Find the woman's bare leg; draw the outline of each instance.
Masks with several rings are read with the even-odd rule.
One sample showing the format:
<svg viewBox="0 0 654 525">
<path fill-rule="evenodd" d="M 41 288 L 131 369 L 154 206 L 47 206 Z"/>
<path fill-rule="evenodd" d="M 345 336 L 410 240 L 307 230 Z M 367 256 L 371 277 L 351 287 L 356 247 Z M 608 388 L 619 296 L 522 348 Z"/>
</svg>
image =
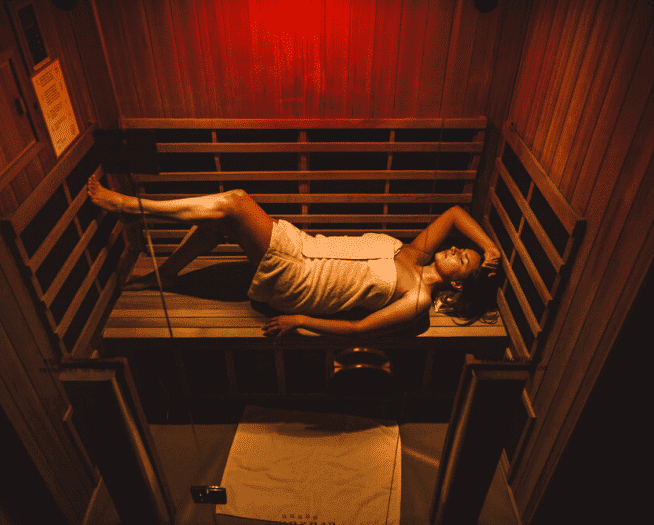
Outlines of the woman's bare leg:
<svg viewBox="0 0 654 525">
<path fill-rule="evenodd" d="M 189 198 L 158 201 L 147 199 L 142 199 L 117 193 L 102 186 L 93 174 L 88 180 L 87 191 L 93 203 L 110 212 L 130 214 L 138 214 L 142 212 L 146 215 L 167 218 L 183 222 L 197 222 L 214 219 L 221 219 L 225 217 L 231 204 L 231 192 Z"/>
<path fill-rule="evenodd" d="M 272 232 L 273 220 L 244 190 L 233 190 L 223 193 L 191 198 L 162 201 L 155 201 L 147 199 L 139 199 L 114 192 L 104 188 L 93 175 L 88 181 L 88 193 L 92 202 L 106 210 L 117 213 L 140 213 L 141 208 L 146 215 L 161 217 L 184 222 L 200 223 L 197 229 L 186 241 L 160 268 L 162 276 L 169 280 L 197 256 L 211 249 L 220 241 L 222 225 L 226 225 L 232 229 L 240 246 L 253 264 L 257 266 L 268 248 Z"/>
<path fill-rule="evenodd" d="M 198 225 L 194 225 L 192 229 L 176 249 L 158 268 L 162 283 L 165 287 L 172 283 L 177 274 L 197 257 L 210 251 L 220 242 L 223 236 L 223 229 L 219 220 L 203 222 Z M 158 285 L 155 270 L 141 277 L 131 280 L 122 287 L 126 290 L 141 290 Z"/>
</svg>

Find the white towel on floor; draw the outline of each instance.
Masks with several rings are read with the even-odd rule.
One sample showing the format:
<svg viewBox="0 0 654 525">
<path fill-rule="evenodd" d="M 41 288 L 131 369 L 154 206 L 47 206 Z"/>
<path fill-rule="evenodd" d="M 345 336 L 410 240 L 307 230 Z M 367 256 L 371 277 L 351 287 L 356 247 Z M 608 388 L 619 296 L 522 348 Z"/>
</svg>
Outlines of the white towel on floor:
<svg viewBox="0 0 654 525">
<path fill-rule="evenodd" d="M 401 448 L 398 424 L 345 415 L 289 411 L 247 406 L 233 441 L 221 483 L 227 493 L 227 505 L 216 506 L 216 513 L 254 519 L 289 523 L 349 525 L 380 524 L 399 525 L 401 484 Z"/>
</svg>

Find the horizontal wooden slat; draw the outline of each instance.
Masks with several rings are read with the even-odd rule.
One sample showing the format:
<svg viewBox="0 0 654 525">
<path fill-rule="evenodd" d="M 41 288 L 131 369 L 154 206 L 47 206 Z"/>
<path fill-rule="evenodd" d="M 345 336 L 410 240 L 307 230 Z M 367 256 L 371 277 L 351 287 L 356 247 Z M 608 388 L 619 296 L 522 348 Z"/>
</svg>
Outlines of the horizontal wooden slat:
<svg viewBox="0 0 654 525">
<path fill-rule="evenodd" d="M 70 204 L 65 212 L 57 222 L 41 245 L 27 264 L 31 271 L 35 273 L 52 249 L 63 233 L 69 226 L 88 197 L 86 191 L 81 191 Z M 99 166 L 95 173 L 96 176 L 100 175 L 101 169 Z"/>
<path fill-rule="evenodd" d="M 366 233 L 385 233 L 392 236 L 399 237 L 416 237 L 423 229 L 394 229 L 390 230 L 376 229 L 334 229 L 332 228 L 328 230 L 312 229 L 304 229 L 305 232 L 312 235 L 321 234 L 328 236 L 336 235 L 345 236 L 360 236 Z M 183 239 L 186 232 L 183 230 L 150 230 L 150 234 L 153 241 L 156 239 Z"/>
<path fill-rule="evenodd" d="M 345 171 L 341 170 L 313 171 L 298 171 L 228 172 L 162 172 L 156 175 L 146 174 L 138 174 L 138 179 L 143 182 L 229 181 L 297 180 L 450 180 L 474 180 L 476 176 L 476 170 L 357 170 Z"/>
<path fill-rule="evenodd" d="M 250 197 L 258 203 L 288 203 L 301 204 L 324 203 L 441 203 L 464 204 L 471 203 L 472 193 L 442 194 L 374 194 L 251 194 Z M 156 200 L 176 199 L 201 196 L 201 194 L 141 194 L 140 198 Z"/>
<path fill-rule="evenodd" d="M 332 153 L 349 152 L 459 152 L 482 153 L 484 142 L 306 142 L 300 143 L 278 142 L 258 143 L 157 143 L 157 149 L 158 153 L 258 153 L 262 152 L 271 153 L 300 153 L 323 152 Z"/>
<path fill-rule="evenodd" d="M 512 269 L 508 263 L 504 263 L 503 268 L 507 278 L 512 287 L 525 317 L 534 337 L 537 337 L 542 330 L 540 325 L 533 312 L 519 282 Z"/>
<path fill-rule="evenodd" d="M 71 356 L 77 358 L 90 358 L 90 355 L 83 355 L 83 351 L 89 354 L 89 345 L 93 336 L 96 331 L 101 320 L 105 313 L 117 284 L 117 278 L 115 272 L 110 278 L 102 291 L 99 299 L 88 317 L 79 337 L 72 349 L 69 349 Z"/>
<path fill-rule="evenodd" d="M 437 219 L 440 215 L 416 214 L 409 214 L 405 215 L 393 214 L 373 214 L 369 215 L 359 214 L 348 215 L 342 214 L 312 214 L 269 214 L 273 218 L 282 219 L 295 224 L 314 223 L 378 223 L 401 224 L 412 223 L 416 224 L 421 223 L 430 223 Z M 157 218 L 148 219 L 148 225 L 154 225 L 173 224 L 181 226 L 181 222 Z M 188 231 L 183 228 L 179 228 L 179 231 Z"/>
<path fill-rule="evenodd" d="M 495 193 L 491 192 L 490 197 L 494 208 L 497 212 L 515 248 L 520 256 L 535 287 L 544 305 L 547 306 L 552 299 L 551 295 L 540 275 L 527 251 L 514 228 L 508 215 Z M 499 247 L 499 241 L 497 235 L 489 221 L 485 217 L 484 224 L 488 232 L 493 231 L 494 237 L 494 241 Z M 503 254 L 505 260 L 509 260 L 510 254 Z"/>
<path fill-rule="evenodd" d="M 43 206 L 73 169 L 86 154 L 92 146 L 94 141 L 93 134 L 96 126 L 92 125 L 77 141 L 74 145 L 57 163 L 47 176 L 32 192 L 28 198 L 8 219 L 11 223 L 16 234 L 19 235 Z"/>
<path fill-rule="evenodd" d="M 266 322 L 266 317 L 260 314 L 246 315 L 248 313 L 231 311 L 232 315 L 223 315 L 221 311 L 215 309 L 216 316 L 182 316 L 173 310 L 168 312 L 170 323 L 173 328 L 245 328 L 260 327 Z M 144 328 L 160 328 L 165 329 L 168 325 L 161 309 L 159 310 L 145 310 L 152 315 L 140 317 L 138 311 L 130 310 L 120 311 L 111 314 L 111 320 L 106 324 L 106 328 L 131 328 L 135 329 Z M 439 328 L 452 333 L 457 330 L 461 335 L 478 336 L 491 335 L 503 330 L 502 324 L 488 324 L 480 323 L 470 327 L 457 326 L 455 322 L 445 320 L 440 317 L 432 317 L 431 328 Z"/>
<path fill-rule="evenodd" d="M 502 258 L 502 267 L 514 291 L 519 302 L 520 306 L 535 338 L 542 331 L 541 327 L 532 310 L 510 265 L 510 258 L 511 254 L 506 254 L 493 229 L 486 217 L 484 217 L 484 224 L 491 236 L 491 238 L 500 251 Z M 501 295 L 505 305 L 506 309 L 509 309 L 501 290 L 498 290 L 498 305 L 499 303 L 499 296 Z M 500 308 L 500 312 L 503 317 L 508 313 Z M 506 230 L 512 229 L 510 222 Z"/>
<path fill-rule="evenodd" d="M 504 296 L 500 288 L 497 295 L 497 301 L 500 314 L 505 328 L 514 347 L 520 358 L 530 358 L 530 353 L 519 330 Z"/>
<path fill-rule="evenodd" d="M 519 136 L 512 123 L 506 122 L 503 129 L 503 133 L 506 140 L 516 154 L 547 201 L 567 231 L 571 236 L 578 222 L 582 217 L 573 209 L 542 167 L 536 158 Z"/>
<path fill-rule="evenodd" d="M 97 230 L 98 224 L 98 220 L 93 220 L 77 244 L 71 252 L 66 261 L 60 269 L 49 287 L 46 291 L 42 299 L 48 309 L 59 292 L 61 287 L 80 258 L 83 256 L 88 244 Z"/>
<path fill-rule="evenodd" d="M 209 328 L 189 327 L 187 328 L 173 328 L 173 338 L 265 338 L 260 327 L 233 328 Z M 434 337 L 445 338 L 476 337 L 506 337 L 506 331 L 501 327 L 495 327 L 492 333 L 476 327 L 468 327 L 464 332 L 459 328 L 437 327 L 439 328 L 430 328 L 416 337 L 430 338 Z M 167 328 L 141 327 L 137 328 L 105 328 L 103 335 L 105 339 L 120 338 L 170 338 L 170 333 Z M 311 335 L 306 332 L 302 335 Z"/>
<path fill-rule="evenodd" d="M 98 273 L 102 267 L 107 255 L 121 233 L 123 226 L 119 221 L 115 226 L 110 236 L 106 247 L 103 247 L 82 284 L 67 309 L 61 321 L 54 331 L 57 336 L 62 340 L 86 295 L 89 289 L 93 284 Z"/>
<path fill-rule="evenodd" d="M 392 224 L 421 223 L 430 223 L 437 219 L 440 215 L 425 215 L 421 214 L 409 215 L 387 214 L 364 215 L 356 214 L 358 215 L 308 214 L 300 214 L 296 215 L 271 215 L 274 217 L 294 223 L 375 223 L 380 222 Z"/>
<path fill-rule="evenodd" d="M 195 118 L 191 119 L 175 118 L 152 119 L 146 118 L 121 118 L 121 125 L 122 129 L 299 129 L 303 130 L 314 129 L 407 129 L 437 128 L 452 129 L 486 129 L 487 121 L 486 117 L 467 118 L 423 119 L 418 118 L 400 119 L 343 119 L 335 118 L 313 119 L 243 119 L 233 118 L 227 119 Z"/>
<path fill-rule="evenodd" d="M 202 327 L 220 327 L 237 326 L 244 327 L 261 326 L 267 316 L 253 310 L 249 302 L 243 303 L 236 303 L 239 307 L 230 307 L 214 304 L 204 308 L 197 307 L 193 308 L 191 303 L 194 298 L 189 298 L 185 308 L 180 307 L 167 292 L 165 295 L 166 311 L 173 327 L 197 326 Z M 110 320 L 106 324 L 106 328 L 128 328 L 151 327 L 163 328 L 167 326 L 164 311 L 161 305 L 161 299 L 157 291 L 157 296 L 148 301 L 126 301 L 130 303 L 146 303 L 152 307 L 136 308 L 125 308 L 135 304 L 126 305 L 122 298 L 112 312 Z M 432 309 L 430 315 L 430 327 L 437 328 L 458 329 L 462 334 L 466 332 L 466 328 L 457 324 L 453 318 L 436 312 Z M 476 334 L 481 335 L 485 332 L 492 334 L 504 325 L 500 322 L 496 324 L 478 322 L 474 325 Z M 153 303 L 158 301 L 159 305 L 154 307 Z"/>
<path fill-rule="evenodd" d="M 563 260 L 552 242 L 521 193 L 500 159 L 496 158 L 496 164 L 497 168 L 502 178 L 506 184 L 521 210 L 524 216 L 537 238 L 539 243 L 545 252 L 557 272 L 563 267 Z"/>
</svg>

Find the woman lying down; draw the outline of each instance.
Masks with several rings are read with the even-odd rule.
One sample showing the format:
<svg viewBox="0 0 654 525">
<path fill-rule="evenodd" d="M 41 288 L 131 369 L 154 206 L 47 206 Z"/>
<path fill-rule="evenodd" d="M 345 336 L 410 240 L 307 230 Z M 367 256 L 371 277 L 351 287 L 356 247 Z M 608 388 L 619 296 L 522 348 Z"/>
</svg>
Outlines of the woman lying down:
<svg viewBox="0 0 654 525">
<path fill-rule="evenodd" d="M 443 213 L 408 245 L 388 235 L 369 233 L 359 237 L 340 237 L 310 236 L 286 221 L 272 218 L 242 189 L 198 197 L 157 201 L 127 196 L 104 188 L 93 175 L 88 182 L 88 194 L 93 203 L 110 212 L 125 214 L 140 214 L 199 224 L 187 241 L 159 267 L 161 281 L 167 285 L 191 260 L 217 246 L 226 225 L 235 235 L 238 243 L 257 270 L 247 294 L 252 300 L 266 303 L 284 314 L 269 319 L 262 328 L 266 336 L 281 336 L 297 328 L 303 328 L 317 333 L 350 336 L 405 327 L 427 312 L 436 297 L 442 300 L 442 311 L 469 321 L 478 319 L 494 308 L 496 288 L 494 281 L 501 253 L 478 224 L 462 208 L 455 206 Z M 436 253 L 437 248 L 455 228 L 478 246 L 481 251 L 454 247 Z M 372 312 L 360 320 L 325 319 L 320 317 L 355 308 L 361 307 Z M 125 285 L 126 289 L 140 289 L 157 285 L 156 275 L 152 273 Z"/>
</svg>

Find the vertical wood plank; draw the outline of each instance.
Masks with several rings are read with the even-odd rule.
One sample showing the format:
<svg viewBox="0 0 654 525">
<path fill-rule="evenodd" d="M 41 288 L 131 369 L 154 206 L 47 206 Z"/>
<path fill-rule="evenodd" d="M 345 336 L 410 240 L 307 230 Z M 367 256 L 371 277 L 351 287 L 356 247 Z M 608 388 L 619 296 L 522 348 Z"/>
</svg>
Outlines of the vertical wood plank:
<svg viewBox="0 0 654 525">
<path fill-rule="evenodd" d="M 308 153 L 300 153 L 298 160 L 298 171 L 308 171 Z M 306 194 L 310 193 L 310 181 L 306 180 L 301 180 L 299 183 L 299 194 Z M 298 142 L 307 142 L 307 134 L 306 130 L 301 130 L 299 133 Z M 306 216 L 309 212 L 309 204 L 301 204 L 301 213 Z M 304 223 L 302 226 L 305 230 L 309 227 L 308 223 Z"/>
<path fill-rule="evenodd" d="M 502 10 L 497 8 L 489 13 L 478 13 L 473 48 L 471 57 L 463 109 L 463 115 L 472 116 L 486 114 L 487 102 L 499 47 L 502 18 Z"/>
<path fill-rule="evenodd" d="M 323 62 L 321 60 L 321 30 L 324 12 L 322 0 L 312 0 L 311 5 L 312 16 L 315 17 L 315 27 L 312 27 L 303 40 L 302 84 L 304 106 L 301 110 L 300 116 L 308 118 L 316 117 L 320 117 L 320 97 L 324 76 Z"/>
<path fill-rule="evenodd" d="M 272 28 L 271 34 L 274 41 L 278 42 L 276 49 L 278 54 L 275 58 L 277 76 L 281 81 L 281 117 L 300 117 L 305 115 L 305 93 L 307 86 L 307 73 L 316 71 L 316 61 L 320 55 L 316 53 L 321 31 L 322 13 L 322 4 L 316 0 L 302 1 L 298 0 L 288 1 L 287 6 L 298 14 L 294 17 L 275 15 L 277 28 Z M 312 50 L 312 61 L 308 61 L 307 48 Z M 315 84 L 315 76 L 310 81 Z M 315 85 L 311 88 L 315 93 Z M 311 46 L 306 45 L 311 40 Z"/>
<path fill-rule="evenodd" d="M 454 20 L 455 26 L 452 30 L 452 40 L 450 47 L 444 88 L 442 117 L 468 116 L 465 112 L 464 105 L 468 82 L 478 16 L 480 12 L 469 2 L 462 2 L 457 8 L 457 15 Z"/>
<path fill-rule="evenodd" d="M 36 2 L 35 7 L 39 17 L 39 22 L 43 37 L 49 48 L 49 55 L 51 59 L 59 59 L 63 75 L 79 129 L 82 133 L 88 126 L 87 108 L 85 106 L 85 99 L 88 95 L 79 62 L 79 56 L 75 47 L 75 42 L 68 21 L 67 13 L 62 12 L 54 7 L 50 2 Z"/>
<path fill-rule="evenodd" d="M 593 0 L 589 0 L 590 5 L 585 6 L 584 13 L 580 20 L 572 47 L 569 51 L 569 54 L 563 80 L 544 143 L 540 162 L 544 169 L 548 171 L 556 184 L 560 182 L 559 175 L 551 171 L 553 157 L 562 135 L 566 114 L 570 109 L 573 92 L 581 71 L 584 56 L 587 52 L 588 45 L 591 40 L 591 33 L 596 19 L 603 6 L 609 6 L 611 2 Z M 581 81 L 588 82 L 588 78 Z"/>
<path fill-rule="evenodd" d="M 421 118 L 436 117 L 442 117 L 443 90 L 447 66 L 447 60 L 451 43 L 451 35 L 455 2 L 439 0 L 433 0 L 430 2 L 425 35 L 425 45 L 421 67 L 417 116 Z"/>
<path fill-rule="evenodd" d="M 351 27 L 350 31 L 348 80 L 347 115 L 356 118 L 368 118 L 370 114 L 373 58 L 376 20 L 376 2 L 368 0 L 352 0 L 351 11 Z"/>
<path fill-rule="evenodd" d="M 583 56 L 573 91 L 560 130 L 560 136 L 554 148 L 553 142 L 551 149 L 544 151 L 544 157 L 551 160 L 550 176 L 560 189 L 562 185 L 563 171 L 583 112 L 595 72 L 602 53 L 610 25 L 614 18 L 615 3 L 611 1 L 604 1 L 600 3 L 594 25 Z M 559 121 L 563 117 L 559 116 Z"/>
<path fill-rule="evenodd" d="M 275 24 L 278 19 L 278 4 L 272 0 L 262 1 L 250 0 L 250 16 L 252 51 L 255 115 L 261 118 L 280 116 L 282 112 L 282 95 L 281 91 L 282 76 L 290 74 L 282 70 L 283 56 L 279 35 Z"/>
<path fill-rule="evenodd" d="M 374 50 L 371 92 L 371 118 L 392 117 L 395 97 L 398 60 L 398 52 L 402 6 L 402 0 L 379 0 L 376 5 Z"/>
<path fill-rule="evenodd" d="M 199 30 L 195 6 L 195 2 L 192 0 L 187 2 L 170 1 L 170 7 L 172 16 L 174 40 L 177 50 L 177 57 L 183 90 L 187 95 L 186 99 L 189 116 L 196 117 L 205 117 L 208 113 L 208 107 L 206 95 L 207 86 L 202 55 L 202 47 L 199 40 Z"/>
<path fill-rule="evenodd" d="M 61 45 L 62 54 L 60 58 L 66 69 L 69 84 L 68 89 L 76 114 L 78 127 L 81 134 L 87 129 L 90 121 L 93 117 L 92 105 L 84 72 L 72 26 L 70 12 L 59 10 L 50 5 L 43 8 L 49 9 L 50 17 L 56 25 L 58 38 Z"/>
<path fill-rule="evenodd" d="M 228 116 L 235 118 L 250 118 L 256 116 L 253 102 L 254 98 L 252 67 L 252 48 L 249 9 L 246 2 L 238 2 L 223 0 L 222 5 L 223 23 L 221 27 L 226 48 L 220 50 L 222 63 L 227 75 L 227 92 Z"/>
<path fill-rule="evenodd" d="M 112 72 L 120 114 L 129 117 L 137 117 L 146 116 L 141 114 L 137 99 L 133 76 L 123 65 L 130 63 L 129 50 L 124 44 L 125 39 L 123 35 L 120 17 L 120 11 L 110 2 L 105 2 L 98 0 L 92 0 L 94 4 L 101 31 L 106 42 L 105 51 L 110 68 Z"/>
<path fill-rule="evenodd" d="M 351 4 L 350 0 L 334 0 L 326 2 L 321 36 L 322 46 L 322 59 L 325 70 L 325 80 L 320 102 L 321 110 L 321 117 L 343 118 L 347 116 L 348 60 L 348 54 L 350 38 L 350 14 Z"/>
<path fill-rule="evenodd" d="M 90 118 L 95 119 L 100 129 L 105 129 L 115 126 L 119 114 L 115 96 L 102 43 L 99 32 L 100 30 L 96 24 L 92 6 L 90 1 L 79 2 L 76 8 L 70 12 L 71 16 L 71 26 L 74 33 L 84 74 L 84 79 L 88 89 L 91 102 L 92 114 Z"/>
<path fill-rule="evenodd" d="M 417 114 L 419 95 L 420 75 L 425 42 L 425 33 L 427 25 L 427 17 L 429 4 L 420 0 L 404 0 L 402 8 L 402 17 L 399 48 L 394 111 L 393 116 L 397 118 L 409 117 Z"/>
<path fill-rule="evenodd" d="M 172 16 L 167 2 L 158 0 L 143 0 L 145 15 L 147 19 L 151 45 L 151 49 L 164 118 L 179 118 L 191 115 L 187 110 L 186 95 L 182 87 L 181 75 L 179 71 L 177 49 L 173 36 L 173 25 Z"/>
<path fill-rule="evenodd" d="M 544 53 L 537 78 L 534 85 L 526 91 L 533 93 L 533 97 L 520 122 L 516 124 L 520 129 L 524 129 L 523 138 L 527 144 L 533 144 L 534 138 L 551 76 L 556 63 L 556 57 L 559 56 L 561 39 L 563 35 L 567 14 L 572 2 L 566 1 L 558 1 L 554 12 Z M 527 61 L 531 62 L 531 55 Z"/>
<path fill-rule="evenodd" d="M 220 60 L 221 55 L 217 51 L 222 45 L 218 24 L 222 22 L 217 19 L 215 3 L 208 0 L 196 0 L 196 7 L 201 54 L 207 81 L 206 84 L 207 116 L 213 118 L 219 118 L 223 116 L 223 109 L 221 97 L 221 89 L 224 83 L 222 67 Z"/>
<path fill-rule="evenodd" d="M 519 84 L 517 80 L 521 64 L 522 48 L 527 33 L 530 4 L 519 0 L 509 0 L 500 4 L 501 10 L 501 31 L 498 37 L 499 41 L 496 60 L 493 69 L 486 105 L 484 112 L 488 118 L 486 142 L 481 163 L 481 169 L 477 178 L 472 210 L 473 216 L 479 218 L 483 215 L 483 211 L 495 160 L 501 140 L 500 129 L 509 116 L 515 86 Z"/>
<path fill-rule="evenodd" d="M 584 27 L 588 27 L 590 18 L 594 18 L 594 9 L 592 16 L 585 11 L 592 5 L 596 5 L 596 0 L 572 0 L 567 15 L 563 33 L 555 61 L 555 65 L 549 80 L 546 97 L 540 113 L 532 118 L 538 118 L 538 124 L 532 146 L 532 152 L 540 160 L 544 149 L 553 115 L 557 106 L 560 92 L 566 90 L 565 81 L 571 78 L 565 74 L 574 68 L 576 61 L 571 58 L 573 49 L 578 59 L 580 47 L 584 40 Z"/>
<path fill-rule="evenodd" d="M 635 42 L 622 53 L 617 65 L 598 120 L 599 125 L 595 129 L 580 172 L 580 177 L 573 194 L 571 204 L 579 211 L 587 211 L 590 197 L 599 192 L 604 192 L 604 200 L 607 199 L 612 189 L 603 186 L 614 181 L 603 179 L 599 176 L 600 169 L 604 169 L 603 162 L 605 158 L 608 164 L 614 164 L 619 161 L 608 154 L 616 153 L 617 142 L 630 142 L 629 137 L 616 135 L 617 125 L 621 123 L 620 132 L 624 133 L 629 125 L 635 126 L 635 123 L 624 120 L 625 110 L 633 117 L 635 108 L 627 103 L 635 103 L 632 88 L 642 92 L 652 82 L 651 75 L 647 70 L 652 64 L 646 60 L 651 57 L 653 38 L 651 26 L 653 21 L 650 15 L 649 21 L 645 16 L 642 20 L 634 16 L 635 36 L 648 34 L 643 46 Z M 604 208 L 600 203 L 598 210 Z"/>
<path fill-rule="evenodd" d="M 531 10 L 533 14 L 530 24 L 530 32 L 528 36 L 519 80 L 520 87 L 514 99 L 515 103 L 512 112 L 512 119 L 517 129 L 521 130 L 525 129 L 530 110 L 539 81 L 539 75 L 546 49 L 547 37 L 550 32 L 552 20 L 548 15 L 550 11 L 556 8 L 557 4 L 565 4 L 563 0 L 558 2 L 535 0 Z"/>
<path fill-rule="evenodd" d="M 142 0 L 127 2 L 120 2 L 120 11 L 124 29 L 125 45 L 130 49 L 129 62 L 121 65 L 122 68 L 131 69 L 136 89 L 136 94 L 142 114 L 162 117 L 164 115 L 161 98 L 159 92 L 152 47 L 149 36 L 149 29 Z"/>
<path fill-rule="evenodd" d="M 651 4 L 646 0 L 641 0 L 631 9 L 617 9 L 615 18 L 590 89 L 589 96 L 581 115 L 577 133 L 568 156 L 562 177 L 561 190 L 568 200 L 572 201 L 574 191 L 580 176 L 581 168 L 595 130 L 598 125 L 598 120 L 606 97 L 614 78 L 621 78 L 621 71 L 616 68 L 623 51 L 636 48 L 640 51 L 646 30 L 638 30 L 637 26 L 631 24 L 642 24 L 646 21 L 645 10 Z"/>
</svg>

